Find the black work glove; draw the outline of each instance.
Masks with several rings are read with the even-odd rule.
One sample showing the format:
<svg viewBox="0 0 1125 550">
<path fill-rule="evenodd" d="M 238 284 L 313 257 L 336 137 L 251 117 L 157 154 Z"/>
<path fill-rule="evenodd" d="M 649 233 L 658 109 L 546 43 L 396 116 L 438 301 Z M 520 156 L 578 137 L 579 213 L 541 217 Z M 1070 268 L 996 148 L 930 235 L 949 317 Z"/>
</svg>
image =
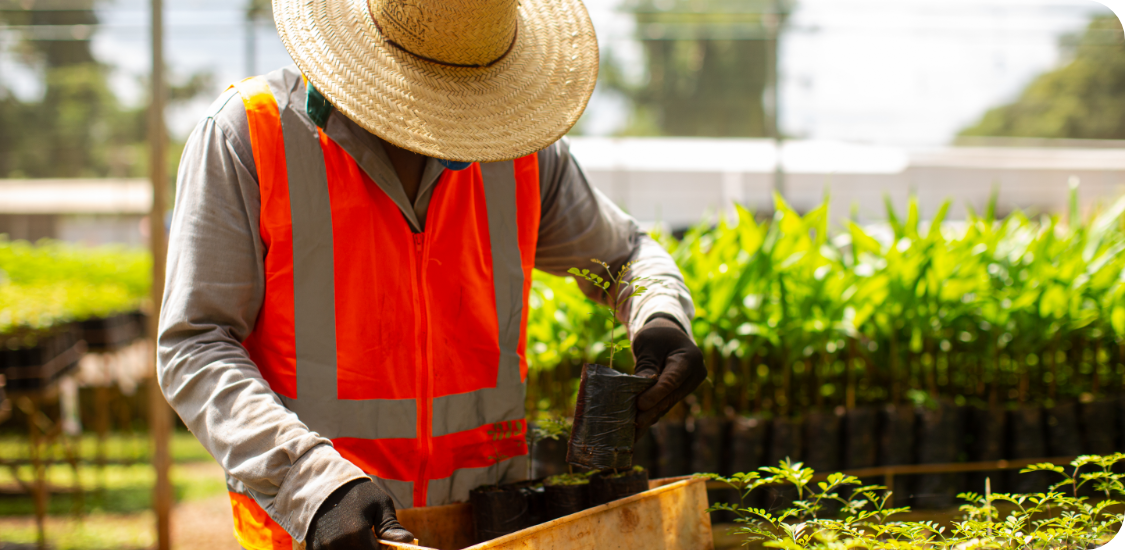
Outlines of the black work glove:
<svg viewBox="0 0 1125 550">
<path fill-rule="evenodd" d="M 373 482 L 366 479 L 359 479 L 339 487 L 322 504 L 312 519 L 306 539 L 308 550 L 380 550 L 379 539 L 411 543 L 415 537 L 398 523 L 393 502 L 390 497 Z"/>
<path fill-rule="evenodd" d="M 680 325 L 664 314 L 657 314 L 650 318 L 636 336 L 632 344 L 635 360 L 635 375 L 657 378 L 657 383 L 637 397 L 636 439 L 640 438 L 648 429 L 677 403 L 695 390 L 708 377 L 701 350 L 694 344 Z"/>
</svg>

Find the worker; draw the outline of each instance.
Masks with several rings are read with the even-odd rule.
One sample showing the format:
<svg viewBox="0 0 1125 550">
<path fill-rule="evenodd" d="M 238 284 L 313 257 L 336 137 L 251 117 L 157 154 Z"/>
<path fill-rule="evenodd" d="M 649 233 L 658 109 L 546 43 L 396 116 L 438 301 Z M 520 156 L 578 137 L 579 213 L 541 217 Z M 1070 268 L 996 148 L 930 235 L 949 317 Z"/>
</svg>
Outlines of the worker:
<svg viewBox="0 0 1125 550">
<path fill-rule="evenodd" d="M 227 473 L 236 537 L 247 550 L 290 548 L 296 541 L 313 550 L 378 548 L 377 539 L 408 542 L 414 536 L 397 521 L 396 510 L 466 501 L 470 490 L 490 482 L 519 480 L 527 465 L 525 397 L 528 300 L 534 267 L 556 276 L 600 258 L 616 270 L 629 261 L 635 277 L 650 277 L 648 292 L 632 299 L 624 288 L 620 316 L 632 341 L 637 373 L 658 379 L 638 400 L 637 426 L 642 432 L 698 386 L 707 374 L 690 333 L 693 304 L 672 258 L 629 217 L 589 184 L 562 138 L 583 113 L 597 80 L 598 52 L 594 29 L 580 0 L 274 0 L 275 25 L 295 65 L 244 80 L 223 93 L 191 134 L 183 152 L 170 231 L 166 285 L 158 339 L 159 383 L 170 405 Z M 496 441 L 488 434 L 499 423 L 517 427 L 513 436 Z M 585 281 L 578 282 L 591 298 L 600 294 Z"/>
</svg>

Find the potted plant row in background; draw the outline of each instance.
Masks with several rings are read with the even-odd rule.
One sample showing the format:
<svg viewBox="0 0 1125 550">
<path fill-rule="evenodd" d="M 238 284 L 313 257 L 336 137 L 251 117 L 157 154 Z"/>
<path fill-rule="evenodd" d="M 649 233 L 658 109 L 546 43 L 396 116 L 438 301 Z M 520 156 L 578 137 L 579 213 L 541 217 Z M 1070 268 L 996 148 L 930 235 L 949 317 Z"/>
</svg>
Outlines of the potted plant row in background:
<svg viewBox="0 0 1125 550">
<path fill-rule="evenodd" d="M 937 550 L 993 549 L 1064 550 L 1105 547 L 1119 533 L 1124 517 L 1119 499 L 1125 495 L 1125 474 L 1116 471 L 1125 454 L 1115 453 L 1105 456 L 1089 455 L 1076 458 L 1067 465 L 1042 463 L 1019 470 L 1021 476 L 1047 476 L 1052 483 L 1046 491 L 1034 493 L 1009 493 L 994 491 L 986 478 L 977 488 L 956 495 L 961 504 L 955 516 L 939 521 L 934 519 L 906 519 L 911 507 L 899 505 L 888 488 L 837 472 L 817 480 L 813 469 L 789 460 L 727 477 L 712 474 L 704 476 L 727 484 L 736 496 L 733 502 L 714 504 L 710 510 L 734 515 L 736 525 L 729 533 L 741 540 L 742 545 L 808 550 L 864 549 Z M 754 505 L 756 493 L 765 488 L 779 486 L 795 496 L 793 504 L 770 510 Z"/>
<path fill-rule="evenodd" d="M 473 490 L 470 494 L 476 539 L 482 542 L 649 490 L 649 472 L 642 466 L 633 464 L 637 397 L 656 383 L 655 378 L 625 374 L 603 365 L 586 363 L 583 368 L 575 399 L 576 406 L 572 422 L 551 418 L 540 421 L 526 436 L 533 459 L 537 443 L 558 442 L 566 435 L 565 465 L 557 464 L 556 474 L 540 477 L 534 475 L 534 459 L 528 461 L 528 481 L 505 484 L 493 483 Z M 629 348 L 629 341 L 620 335 L 617 316 L 622 296 L 637 297 L 647 292 L 645 277 L 631 277 L 631 262 L 621 266 L 615 275 L 607 263 L 594 259 L 600 270 L 572 268 L 569 272 L 603 294 L 606 304 L 603 308 L 609 324 L 608 339 L 608 363 L 612 365 L 616 353 Z M 494 442 L 517 436 L 520 428 L 517 422 L 501 423 L 493 426 L 489 432 Z M 495 470 L 508 457 L 500 455 L 499 446 L 494 445 Z M 557 445 L 548 449 L 561 450 Z M 604 270 L 605 278 L 597 273 Z"/>
<path fill-rule="evenodd" d="M 980 215 L 969 210 L 965 223 L 942 223 L 950 205 L 943 205 L 931 221 L 924 223 L 913 200 L 904 216 L 888 206 L 886 225 L 829 227 L 827 202 L 802 216 L 777 197 L 774 217 L 761 221 L 740 208 L 737 221 L 698 225 L 678 240 L 659 235 L 681 268 L 698 308 L 692 330 L 706 357 L 710 376 L 686 408 L 655 427 L 651 441 L 642 440 L 636 454 L 643 465 L 650 448 L 655 475 L 740 471 L 791 456 L 822 470 L 898 464 L 996 460 L 1113 452 L 1125 445 L 1125 253 L 1125 198 L 1080 219 L 1073 195 L 1068 215 L 1031 217 L 1018 212 L 998 220 L 992 206 Z M 528 409 L 569 415 L 582 363 L 607 354 L 605 334 L 611 329 L 589 321 L 592 306 L 572 281 L 540 275 L 535 280 L 529 330 Z M 939 475 L 900 479 L 899 499 L 916 495 L 915 506 L 951 506 L 959 485 L 980 477 Z M 1014 488 L 1042 486 L 1042 476 L 1016 476 Z M 612 366 L 630 373 L 630 354 L 617 354 Z"/>
<path fill-rule="evenodd" d="M 8 389 L 35 389 L 48 384 L 74 367 L 84 350 L 103 351 L 116 349 L 139 337 L 143 329 L 143 318 L 138 312 L 148 295 L 151 278 L 151 257 L 147 252 L 114 246 L 91 248 L 45 240 L 33 245 L 23 241 L 11 241 L 0 234 L 0 374 L 4 375 Z"/>
</svg>

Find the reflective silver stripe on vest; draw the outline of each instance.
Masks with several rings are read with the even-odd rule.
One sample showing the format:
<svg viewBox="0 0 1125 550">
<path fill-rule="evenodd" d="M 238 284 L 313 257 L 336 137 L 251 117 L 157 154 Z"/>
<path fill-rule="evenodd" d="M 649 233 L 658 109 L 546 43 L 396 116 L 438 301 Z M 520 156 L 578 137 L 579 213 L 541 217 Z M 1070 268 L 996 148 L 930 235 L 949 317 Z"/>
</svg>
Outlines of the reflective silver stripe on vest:
<svg viewBox="0 0 1125 550">
<path fill-rule="evenodd" d="M 512 458 L 501 462 L 494 466 L 458 469 L 448 478 L 430 480 L 428 487 L 427 506 L 435 506 L 458 502 L 467 501 L 471 490 L 486 484 L 505 483 L 519 481 L 526 478 L 528 457 L 525 455 Z"/>
<path fill-rule="evenodd" d="M 371 480 L 381 487 L 387 494 L 391 496 L 396 508 L 400 510 L 413 507 L 413 482 L 378 478 L 373 476 L 369 476 Z M 447 504 L 450 502 L 444 502 L 441 504 Z"/>
<path fill-rule="evenodd" d="M 295 339 L 297 399 L 282 399 L 286 406 L 295 412 L 310 429 L 330 439 L 345 437 L 368 439 L 389 438 L 414 438 L 416 434 L 416 405 L 413 399 L 385 400 L 338 400 L 334 295 L 333 226 L 325 163 L 316 127 L 303 113 L 304 105 L 292 101 L 293 96 L 304 97 L 303 82 L 299 75 L 284 71 L 282 82 L 270 81 L 271 90 L 277 98 L 283 132 L 292 217 Z"/>
<path fill-rule="evenodd" d="M 283 82 L 270 81 L 269 85 L 278 103 L 284 142 L 292 218 L 295 340 L 297 399 L 281 399 L 312 430 L 330 439 L 347 437 L 367 439 L 390 438 L 415 438 L 416 406 L 414 399 L 390 400 L 338 400 L 334 291 L 333 226 L 325 163 L 316 127 L 302 113 L 305 105 L 292 102 L 293 96 L 304 97 L 303 80 L 289 71 L 282 71 Z M 397 507 L 410 507 L 413 501 L 413 482 L 372 478 L 392 497 Z"/>
<path fill-rule="evenodd" d="M 416 401 L 412 399 L 338 400 L 334 294 L 333 227 L 325 164 L 316 127 L 303 113 L 304 83 L 297 71 L 280 70 L 281 80 L 269 78 L 269 86 L 278 102 L 285 149 L 293 235 L 294 303 L 297 399 L 280 398 L 310 429 L 332 440 L 345 437 L 365 439 L 416 438 Z M 521 330 L 523 273 L 519 242 L 514 162 L 480 164 L 485 192 L 493 270 L 500 354 L 496 387 L 434 399 L 433 437 L 441 436 L 503 421 L 523 419 L 525 387 L 520 379 L 518 347 Z M 504 481 L 520 479 L 526 474 L 526 457 L 514 457 L 494 467 L 458 469 L 448 478 L 429 481 L 427 504 L 436 505 L 467 499 L 469 490 L 487 482 L 499 472 Z M 376 481 L 392 496 L 397 507 L 410 507 L 413 502 L 413 482 L 380 479 Z"/>
<path fill-rule="evenodd" d="M 477 428 L 487 424 L 525 418 L 524 402 L 525 387 L 520 378 L 518 347 L 521 330 L 523 299 L 522 292 L 524 279 L 518 236 L 516 182 L 513 161 L 480 164 L 485 194 L 491 251 L 500 353 L 496 386 L 465 393 L 439 397 L 434 400 L 433 433 L 435 437 Z"/>
</svg>

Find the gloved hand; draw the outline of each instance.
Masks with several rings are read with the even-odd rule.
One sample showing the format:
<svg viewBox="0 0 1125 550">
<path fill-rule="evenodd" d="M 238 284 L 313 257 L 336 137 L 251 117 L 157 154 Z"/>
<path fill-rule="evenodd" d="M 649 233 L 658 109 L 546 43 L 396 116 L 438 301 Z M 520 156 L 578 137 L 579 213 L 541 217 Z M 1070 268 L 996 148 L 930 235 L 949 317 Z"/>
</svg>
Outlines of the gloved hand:
<svg viewBox="0 0 1125 550">
<path fill-rule="evenodd" d="M 634 375 L 656 377 L 657 383 L 637 397 L 636 438 L 640 438 L 648 429 L 677 403 L 696 389 L 707 378 L 707 371 L 703 361 L 703 354 L 678 324 L 662 314 L 651 317 L 635 337 L 632 346 L 636 363 Z"/>
<path fill-rule="evenodd" d="M 410 543 L 415 537 L 398 523 L 393 502 L 389 496 L 370 480 L 360 479 L 348 483 L 335 490 L 322 504 L 312 519 L 306 539 L 308 550 L 380 550 L 379 539 Z"/>
</svg>

